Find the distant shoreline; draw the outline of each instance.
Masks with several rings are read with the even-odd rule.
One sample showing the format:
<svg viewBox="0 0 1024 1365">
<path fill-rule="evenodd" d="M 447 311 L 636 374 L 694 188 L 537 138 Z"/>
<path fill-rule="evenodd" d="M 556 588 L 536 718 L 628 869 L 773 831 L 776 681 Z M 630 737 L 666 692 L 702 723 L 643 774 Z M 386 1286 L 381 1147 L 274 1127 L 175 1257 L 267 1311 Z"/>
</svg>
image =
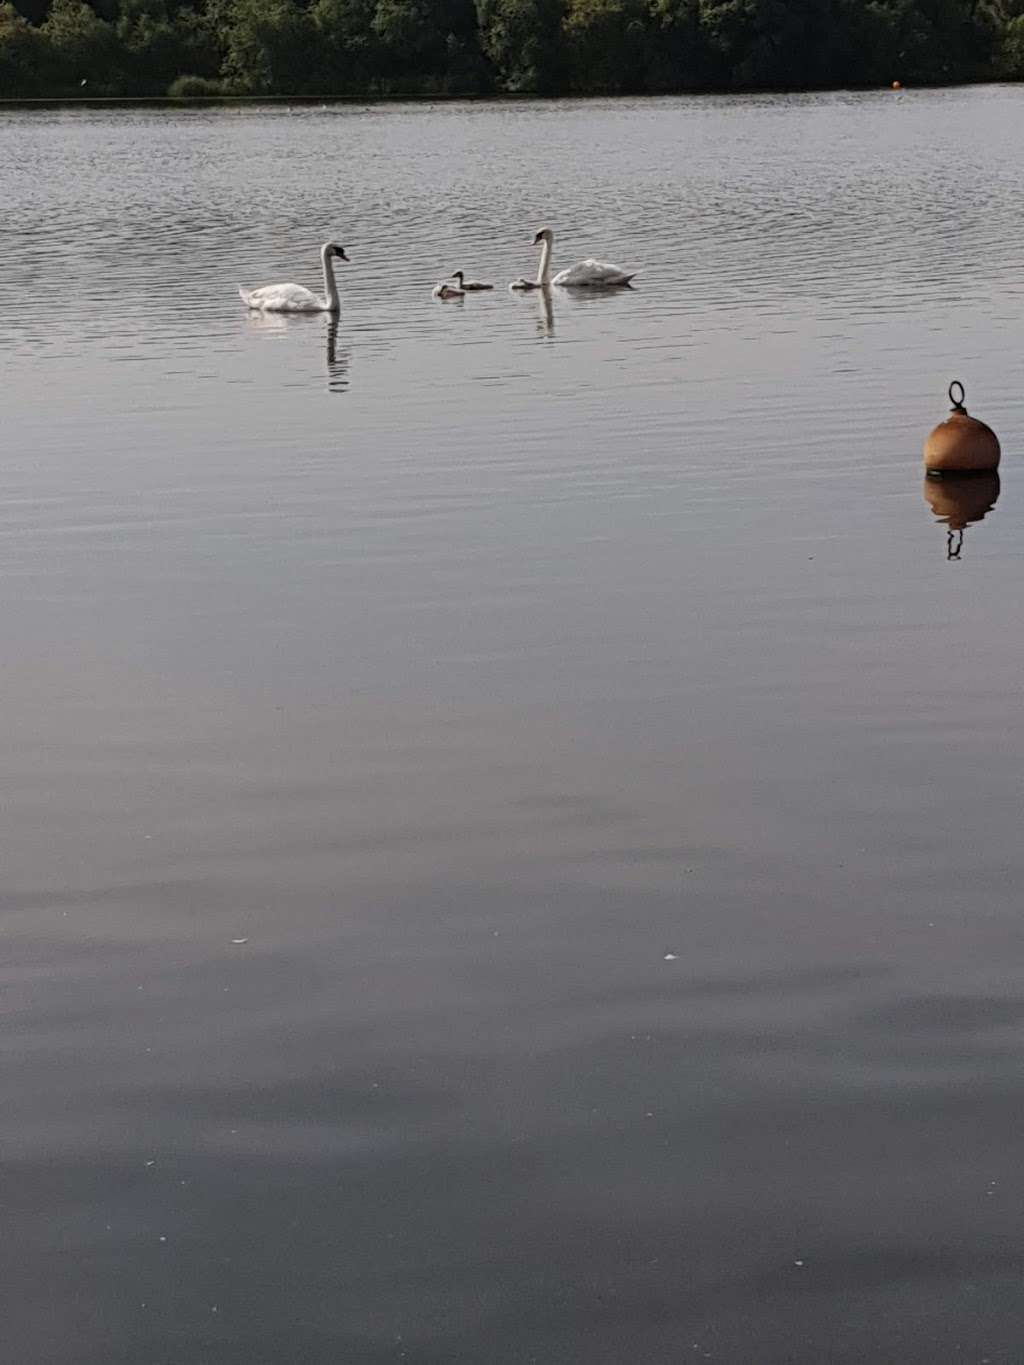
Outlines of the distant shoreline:
<svg viewBox="0 0 1024 1365">
<path fill-rule="evenodd" d="M 596 91 L 549 93 L 502 92 L 498 93 L 374 94 L 326 96 L 300 95 L 132 96 L 71 96 L 0 98 L 0 110 L 23 108 L 146 108 L 304 106 L 411 104 L 423 105 L 469 103 L 478 104 L 586 101 L 744 98 L 768 95 L 796 95 L 893 93 L 892 86 L 866 84 L 833 86 L 766 86 L 741 89 L 693 90 L 649 92 Z M 899 87 L 898 93 L 936 90 L 998 88 L 1022 85 L 1019 80 L 989 78 L 976 81 L 931 82 Z"/>
</svg>

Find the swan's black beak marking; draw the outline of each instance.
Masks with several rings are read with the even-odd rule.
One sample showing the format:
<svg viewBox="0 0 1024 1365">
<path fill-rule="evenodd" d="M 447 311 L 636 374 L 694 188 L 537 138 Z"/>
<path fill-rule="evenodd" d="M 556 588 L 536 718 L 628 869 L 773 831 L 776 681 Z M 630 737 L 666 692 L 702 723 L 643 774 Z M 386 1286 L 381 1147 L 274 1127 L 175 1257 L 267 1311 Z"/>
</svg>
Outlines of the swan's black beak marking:
<svg viewBox="0 0 1024 1365">
<path fill-rule="evenodd" d="M 344 248 L 340 247 L 335 247 L 335 253 L 339 258 L 348 263 L 351 263 L 345 252 Z"/>
</svg>

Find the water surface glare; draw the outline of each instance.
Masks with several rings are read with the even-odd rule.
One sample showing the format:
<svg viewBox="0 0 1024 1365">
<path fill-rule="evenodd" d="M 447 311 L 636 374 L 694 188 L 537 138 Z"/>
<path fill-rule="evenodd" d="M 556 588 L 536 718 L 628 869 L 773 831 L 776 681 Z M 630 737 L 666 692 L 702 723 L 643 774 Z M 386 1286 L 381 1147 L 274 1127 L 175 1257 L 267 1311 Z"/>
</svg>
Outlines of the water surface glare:
<svg viewBox="0 0 1024 1365">
<path fill-rule="evenodd" d="M 1024 1329 L 1020 1117 L 1024 1101 L 1022 563 L 1024 87 L 858 95 L 165 111 L 0 112 L 0 303 L 2 738 L 2 1306 L 6 1347 L 18 1365 L 612 1365 L 1020 1362 Z M 1004 441 L 1003 487 L 924 487 L 918 452 L 954 377 Z M 555 269 L 591 254 L 644 270 L 633 292 L 510 296 L 507 282 L 535 268 L 534 231 L 555 229 Z M 234 288 L 287 279 L 319 288 L 317 247 L 343 243 L 341 319 L 247 317 Z M 452 304 L 430 298 L 433 283 L 460 268 L 499 287 Z"/>
</svg>

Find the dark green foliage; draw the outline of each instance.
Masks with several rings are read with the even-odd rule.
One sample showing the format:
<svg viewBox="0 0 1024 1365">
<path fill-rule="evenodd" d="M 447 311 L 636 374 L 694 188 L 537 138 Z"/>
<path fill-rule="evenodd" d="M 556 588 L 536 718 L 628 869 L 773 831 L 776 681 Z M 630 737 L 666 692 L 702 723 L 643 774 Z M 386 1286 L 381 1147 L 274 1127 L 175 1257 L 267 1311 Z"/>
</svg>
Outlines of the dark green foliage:
<svg viewBox="0 0 1024 1365">
<path fill-rule="evenodd" d="M 106 95 L 117 92 L 120 86 L 119 67 L 119 48 L 114 28 L 83 0 L 56 0 L 39 32 L 44 42 L 43 66 L 48 93 L 59 95 L 79 94 L 88 89 L 89 94 Z"/>
<path fill-rule="evenodd" d="M 699 0 L 649 0 L 647 19 L 648 44 L 647 48 L 645 86 L 650 91 L 697 90 L 721 88 L 727 83 L 728 75 L 712 52 L 707 33 L 702 25 Z"/>
<path fill-rule="evenodd" d="M 310 58 L 314 44 L 314 25 L 309 12 L 294 0 L 234 0 L 229 9 L 223 72 L 227 89 L 232 93 L 251 94 L 269 94 L 279 90 L 300 94 L 305 93 L 309 84 Z"/>
<path fill-rule="evenodd" d="M 558 90 L 563 83 L 562 26 L 564 11 L 562 0 L 478 0 L 477 7 L 480 44 L 494 71 L 497 88 L 511 92 L 543 93 Z"/>
<path fill-rule="evenodd" d="M 10 3 L 1 3 L 0 8 L 0 90 L 14 97 L 34 94 L 46 77 L 43 68 L 47 45 L 41 34 Z"/>
<path fill-rule="evenodd" d="M 594 88 L 610 91 L 636 91 L 644 88 L 649 44 L 644 0 L 568 0 L 563 30 L 568 81 L 572 89 L 584 91 Z"/>
<path fill-rule="evenodd" d="M 310 12 L 316 37 L 314 62 L 317 93 L 341 95 L 380 91 L 383 72 L 383 58 L 381 44 L 374 26 L 375 6 L 373 0 L 314 0 Z"/>
<path fill-rule="evenodd" d="M 1004 32 L 999 52 L 999 65 L 1001 73 L 1015 80 L 1024 80 L 1024 14 L 1010 20 Z"/>
<path fill-rule="evenodd" d="M 123 74 L 120 91 L 131 95 L 144 94 L 155 85 L 165 89 L 174 82 L 182 71 L 193 71 L 204 66 L 206 42 L 203 30 L 189 21 L 195 17 L 190 11 L 173 12 L 166 0 L 121 0 L 121 6 L 115 29 L 120 49 Z"/>
<path fill-rule="evenodd" d="M 176 99 L 203 98 L 217 98 L 223 94 L 222 82 L 197 75 L 184 75 L 176 78 L 170 85 L 167 92 L 169 97 Z"/>
<path fill-rule="evenodd" d="M 994 78 L 1024 79 L 1024 0 L 13 0 L 0 0 L 0 97 L 172 94 L 177 99 L 225 94 L 350 95 L 517 92 L 639 92 L 886 85 L 896 78 L 907 84 Z"/>
</svg>

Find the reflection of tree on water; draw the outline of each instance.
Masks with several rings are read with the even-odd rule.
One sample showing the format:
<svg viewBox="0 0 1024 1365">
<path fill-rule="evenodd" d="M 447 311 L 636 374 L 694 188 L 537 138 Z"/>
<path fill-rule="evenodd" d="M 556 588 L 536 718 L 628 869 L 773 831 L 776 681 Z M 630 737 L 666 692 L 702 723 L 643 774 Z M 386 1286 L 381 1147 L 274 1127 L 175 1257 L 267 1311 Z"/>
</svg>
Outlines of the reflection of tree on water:
<svg viewBox="0 0 1024 1365">
<path fill-rule="evenodd" d="M 327 356 L 328 392 L 346 392 L 349 386 L 348 372 L 351 360 L 351 349 L 347 346 L 338 349 L 337 340 L 339 325 L 339 318 L 333 315 L 328 319 L 327 336 Z"/>
<path fill-rule="evenodd" d="M 965 529 L 972 524 L 982 521 L 995 505 L 1000 494 L 1000 480 L 996 472 L 971 475 L 938 477 L 925 476 L 923 488 L 924 498 L 938 521 L 947 526 L 947 560 L 959 560 L 962 555 Z"/>
</svg>

